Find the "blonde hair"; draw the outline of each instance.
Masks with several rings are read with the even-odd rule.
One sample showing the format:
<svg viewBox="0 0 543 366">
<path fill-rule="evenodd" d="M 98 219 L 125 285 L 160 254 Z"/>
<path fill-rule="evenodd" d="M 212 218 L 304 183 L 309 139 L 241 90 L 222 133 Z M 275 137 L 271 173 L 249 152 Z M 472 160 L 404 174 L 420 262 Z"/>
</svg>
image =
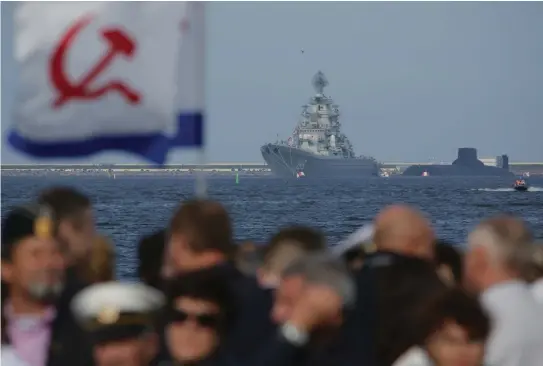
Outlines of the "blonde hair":
<svg viewBox="0 0 543 366">
<path fill-rule="evenodd" d="M 85 272 L 86 272 L 86 278 L 90 283 L 95 283 L 111 281 L 115 279 L 115 254 L 113 246 L 110 240 L 106 237 L 101 235 L 96 238 L 91 250 L 90 261 Z"/>
</svg>

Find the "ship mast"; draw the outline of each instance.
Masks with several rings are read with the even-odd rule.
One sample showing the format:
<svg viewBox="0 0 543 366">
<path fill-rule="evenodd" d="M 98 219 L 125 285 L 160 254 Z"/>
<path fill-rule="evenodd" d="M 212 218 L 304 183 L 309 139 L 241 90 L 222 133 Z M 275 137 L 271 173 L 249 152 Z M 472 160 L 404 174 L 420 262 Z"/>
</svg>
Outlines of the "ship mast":
<svg viewBox="0 0 543 366">
<path fill-rule="evenodd" d="M 319 70 L 314 76 L 312 82 L 312 84 L 315 90 L 318 94 L 323 94 L 324 88 L 329 85 L 328 81 L 325 76 L 323 72 Z"/>
</svg>

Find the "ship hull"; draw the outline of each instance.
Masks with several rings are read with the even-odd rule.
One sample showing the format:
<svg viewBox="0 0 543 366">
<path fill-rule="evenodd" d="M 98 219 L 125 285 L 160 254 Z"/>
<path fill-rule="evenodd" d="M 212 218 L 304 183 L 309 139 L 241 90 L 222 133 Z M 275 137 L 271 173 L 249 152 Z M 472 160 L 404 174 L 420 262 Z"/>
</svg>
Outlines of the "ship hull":
<svg viewBox="0 0 543 366">
<path fill-rule="evenodd" d="M 376 163 L 368 159 L 360 158 L 338 158 L 319 156 L 300 149 L 278 144 L 267 144 L 261 147 L 261 152 L 263 157 L 273 174 L 280 177 L 296 179 L 296 172 L 303 171 L 305 179 L 344 179 L 366 177 L 379 176 L 379 168 Z"/>
</svg>

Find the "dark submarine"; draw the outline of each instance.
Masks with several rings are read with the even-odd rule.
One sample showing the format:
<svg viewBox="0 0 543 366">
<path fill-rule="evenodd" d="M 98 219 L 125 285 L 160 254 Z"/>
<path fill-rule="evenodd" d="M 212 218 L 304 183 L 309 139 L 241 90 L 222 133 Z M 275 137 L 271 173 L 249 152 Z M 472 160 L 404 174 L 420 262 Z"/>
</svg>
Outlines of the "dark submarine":
<svg viewBox="0 0 543 366">
<path fill-rule="evenodd" d="M 402 175 L 409 176 L 421 176 L 425 175 L 430 176 L 494 176 L 507 177 L 515 175 L 509 169 L 509 159 L 507 155 L 502 155 L 497 157 L 497 167 L 484 165 L 477 157 L 477 150 L 474 148 L 459 148 L 457 159 L 450 165 L 414 165 L 410 166 L 404 171 Z"/>
</svg>

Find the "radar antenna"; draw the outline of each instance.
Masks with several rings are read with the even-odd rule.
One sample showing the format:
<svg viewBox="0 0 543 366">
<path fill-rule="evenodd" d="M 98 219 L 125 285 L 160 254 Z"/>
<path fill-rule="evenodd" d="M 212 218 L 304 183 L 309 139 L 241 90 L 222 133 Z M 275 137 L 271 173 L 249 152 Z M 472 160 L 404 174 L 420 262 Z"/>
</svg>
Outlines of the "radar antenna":
<svg viewBox="0 0 543 366">
<path fill-rule="evenodd" d="M 321 71 L 318 71 L 313 78 L 312 83 L 313 86 L 315 90 L 318 94 L 323 94 L 323 91 L 325 87 L 329 85 L 328 81 L 325 76 Z"/>
</svg>

